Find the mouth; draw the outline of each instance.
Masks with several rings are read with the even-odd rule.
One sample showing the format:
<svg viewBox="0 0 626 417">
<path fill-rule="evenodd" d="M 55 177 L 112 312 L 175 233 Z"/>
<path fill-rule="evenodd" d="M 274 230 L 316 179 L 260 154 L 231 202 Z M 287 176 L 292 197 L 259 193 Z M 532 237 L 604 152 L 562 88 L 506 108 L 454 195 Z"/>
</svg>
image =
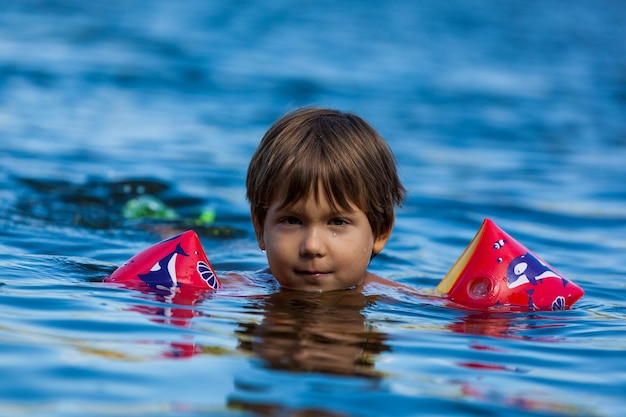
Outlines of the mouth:
<svg viewBox="0 0 626 417">
<path fill-rule="evenodd" d="M 330 272 L 314 270 L 295 270 L 295 274 L 300 277 L 307 281 L 317 281 L 321 279 L 322 279 L 330 274 Z"/>
</svg>

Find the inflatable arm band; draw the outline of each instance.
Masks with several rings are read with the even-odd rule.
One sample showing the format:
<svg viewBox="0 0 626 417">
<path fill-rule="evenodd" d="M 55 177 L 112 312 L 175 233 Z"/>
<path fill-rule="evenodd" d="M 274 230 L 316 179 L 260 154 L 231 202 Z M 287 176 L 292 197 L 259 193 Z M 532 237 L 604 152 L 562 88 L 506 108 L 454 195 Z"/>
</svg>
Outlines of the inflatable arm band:
<svg viewBox="0 0 626 417">
<path fill-rule="evenodd" d="M 197 235 L 194 231 L 190 230 L 158 243 L 137 254 L 112 273 L 105 281 L 119 283 L 127 287 L 142 290 L 150 290 L 166 293 L 189 290 L 214 290 L 221 287 L 220 281 L 208 260 Z"/>
<path fill-rule="evenodd" d="M 483 310 L 502 308 L 525 311 L 544 310 L 561 310 L 569 308 L 584 295 L 583 289 L 568 279 L 505 232 L 489 219 L 485 219 L 477 233 L 463 253 L 436 288 L 437 292 L 456 304 L 472 309 Z"/>
</svg>

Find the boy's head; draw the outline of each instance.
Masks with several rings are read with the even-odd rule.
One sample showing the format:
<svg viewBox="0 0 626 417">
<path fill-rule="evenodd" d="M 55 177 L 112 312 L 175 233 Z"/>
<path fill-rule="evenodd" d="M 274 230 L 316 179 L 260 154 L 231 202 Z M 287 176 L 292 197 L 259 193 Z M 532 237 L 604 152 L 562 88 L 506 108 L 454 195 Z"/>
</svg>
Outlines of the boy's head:
<svg viewBox="0 0 626 417">
<path fill-rule="evenodd" d="M 277 201 L 282 208 L 312 196 L 319 202 L 321 192 L 335 209 L 349 209 L 352 204 L 365 213 L 375 238 L 390 234 L 394 221 L 394 206 L 401 204 L 405 196 L 405 190 L 398 178 L 394 156 L 383 138 L 367 123 L 356 115 L 329 109 L 305 108 L 289 113 L 277 121 L 266 133 L 251 160 L 247 175 L 247 197 L 251 206 L 251 214 L 257 232 L 262 231 L 269 207 Z"/>
</svg>

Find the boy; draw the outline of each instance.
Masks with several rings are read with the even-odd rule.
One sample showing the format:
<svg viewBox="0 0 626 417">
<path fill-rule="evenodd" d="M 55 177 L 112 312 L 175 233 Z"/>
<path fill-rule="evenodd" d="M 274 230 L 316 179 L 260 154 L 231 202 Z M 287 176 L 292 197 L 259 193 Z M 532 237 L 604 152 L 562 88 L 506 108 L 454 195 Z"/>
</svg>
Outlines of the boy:
<svg viewBox="0 0 626 417">
<path fill-rule="evenodd" d="M 266 252 L 270 271 L 282 287 L 298 291 L 317 292 L 362 288 L 366 284 L 374 282 L 395 286 L 400 285 L 375 275 L 366 270 L 371 259 L 382 250 L 389 238 L 394 224 L 394 207 L 404 202 L 405 192 L 397 174 L 394 156 L 383 138 L 368 124 L 358 116 L 330 109 L 306 108 L 289 113 L 277 121 L 266 133 L 252 158 L 247 175 L 246 186 L 253 224 L 259 247 Z"/>
</svg>

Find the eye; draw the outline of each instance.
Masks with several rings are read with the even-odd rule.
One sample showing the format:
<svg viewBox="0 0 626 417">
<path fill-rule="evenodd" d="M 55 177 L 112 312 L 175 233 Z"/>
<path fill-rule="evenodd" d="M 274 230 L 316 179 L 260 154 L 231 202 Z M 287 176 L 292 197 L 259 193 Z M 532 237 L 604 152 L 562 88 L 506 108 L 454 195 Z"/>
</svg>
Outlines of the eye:
<svg viewBox="0 0 626 417">
<path fill-rule="evenodd" d="M 301 222 L 297 217 L 291 216 L 287 216 L 281 219 L 281 223 L 292 225 L 302 224 L 301 223 Z"/>
<path fill-rule="evenodd" d="M 515 275 L 520 275 L 526 271 L 527 267 L 528 266 L 526 262 L 522 262 L 516 265 L 515 264 L 514 271 Z"/>
<path fill-rule="evenodd" d="M 345 219 L 341 218 L 334 218 L 329 221 L 329 223 L 330 225 L 335 226 L 342 226 L 347 224 L 349 222 Z"/>
</svg>

